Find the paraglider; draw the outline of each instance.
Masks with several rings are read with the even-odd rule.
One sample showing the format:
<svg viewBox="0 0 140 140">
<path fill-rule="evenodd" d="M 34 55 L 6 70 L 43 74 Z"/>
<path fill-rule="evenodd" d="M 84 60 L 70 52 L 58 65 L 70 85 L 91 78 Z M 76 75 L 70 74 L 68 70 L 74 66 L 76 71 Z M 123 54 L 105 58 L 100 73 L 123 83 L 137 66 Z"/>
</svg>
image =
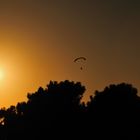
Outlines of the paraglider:
<svg viewBox="0 0 140 140">
<path fill-rule="evenodd" d="M 75 59 L 74 60 L 75 64 L 77 62 L 82 62 L 84 60 L 85 62 L 86 58 L 84 57 L 79 57 Z M 83 67 L 81 65 L 80 69 L 83 70 Z"/>
</svg>

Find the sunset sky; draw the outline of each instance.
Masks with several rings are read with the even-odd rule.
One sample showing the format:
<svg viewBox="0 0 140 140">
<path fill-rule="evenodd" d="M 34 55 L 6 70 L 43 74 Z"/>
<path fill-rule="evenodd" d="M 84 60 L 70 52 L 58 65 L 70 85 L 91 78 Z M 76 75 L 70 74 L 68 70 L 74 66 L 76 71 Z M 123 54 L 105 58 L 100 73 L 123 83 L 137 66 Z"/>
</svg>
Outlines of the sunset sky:
<svg viewBox="0 0 140 140">
<path fill-rule="evenodd" d="M 18 102 L 27 100 L 26 96 L 28 92 L 31 93 L 36 91 L 39 86 L 45 87 L 49 82 L 51 80 L 59 81 L 69 79 L 67 80 L 80 81 L 87 88 L 85 99 L 96 90 L 101 90 L 106 86 L 112 83 L 117 83 L 124 82 L 131 83 L 140 90 L 140 11 L 140 0 L 1 0 L 0 3 L 0 107 L 14 105 Z M 87 60 L 82 62 L 74 63 L 73 60 L 81 56 L 87 57 Z M 83 70 L 79 69 L 82 65 Z"/>
</svg>

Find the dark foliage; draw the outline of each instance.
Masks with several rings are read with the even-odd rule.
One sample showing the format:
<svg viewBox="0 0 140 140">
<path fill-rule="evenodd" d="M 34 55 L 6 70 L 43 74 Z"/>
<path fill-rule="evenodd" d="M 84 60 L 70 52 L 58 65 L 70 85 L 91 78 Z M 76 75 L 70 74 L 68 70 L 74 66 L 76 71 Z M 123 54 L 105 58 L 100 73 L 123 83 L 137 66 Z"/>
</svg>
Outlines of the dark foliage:
<svg viewBox="0 0 140 140">
<path fill-rule="evenodd" d="M 81 100 L 85 91 L 85 87 L 79 82 L 75 83 L 76 82 L 66 80 L 61 82 L 51 81 L 44 90 L 41 86 L 35 93 L 31 93 L 27 95 L 28 101 L 26 102 L 19 102 L 16 106 L 12 106 L 7 109 L 3 107 L 0 111 L 0 140 L 12 140 L 10 139 L 19 140 L 27 140 L 50 139 L 79 139 L 83 138 L 88 139 L 127 139 L 129 138 L 134 139 L 139 138 L 140 124 L 140 98 L 137 94 L 137 89 L 132 86 L 133 85 L 123 83 L 116 85 L 111 85 L 107 87 L 102 91 L 96 91 L 94 96 L 90 96 L 90 100 L 87 104 L 81 103 Z"/>
<path fill-rule="evenodd" d="M 138 132 L 140 129 L 140 120 L 139 122 L 140 114 L 140 97 L 137 96 L 137 89 L 133 87 L 129 84 L 122 83 L 122 84 L 115 85 L 111 85 L 100 92 L 98 91 L 95 92 L 95 97 L 91 96 L 87 107 L 88 117 L 90 117 L 90 125 L 94 126 L 95 131 L 97 135 L 103 136 L 104 135 L 111 139 L 118 138 L 118 139 L 125 138 L 123 139 L 129 138 L 133 139 L 138 136 Z M 92 122 L 91 119 L 95 119 Z"/>
</svg>

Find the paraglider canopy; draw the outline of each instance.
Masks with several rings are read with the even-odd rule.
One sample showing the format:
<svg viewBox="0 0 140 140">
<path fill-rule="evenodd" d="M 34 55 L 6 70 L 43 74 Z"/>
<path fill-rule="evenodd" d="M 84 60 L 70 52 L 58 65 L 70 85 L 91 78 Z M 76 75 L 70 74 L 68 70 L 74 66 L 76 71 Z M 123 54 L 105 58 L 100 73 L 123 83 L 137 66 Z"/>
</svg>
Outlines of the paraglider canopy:
<svg viewBox="0 0 140 140">
<path fill-rule="evenodd" d="M 86 59 L 85 57 L 79 57 L 75 59 L 74 58 L 74 62 L 75 62 L 81 59 L 83 60 L 87 60 Z"/>
</svg>

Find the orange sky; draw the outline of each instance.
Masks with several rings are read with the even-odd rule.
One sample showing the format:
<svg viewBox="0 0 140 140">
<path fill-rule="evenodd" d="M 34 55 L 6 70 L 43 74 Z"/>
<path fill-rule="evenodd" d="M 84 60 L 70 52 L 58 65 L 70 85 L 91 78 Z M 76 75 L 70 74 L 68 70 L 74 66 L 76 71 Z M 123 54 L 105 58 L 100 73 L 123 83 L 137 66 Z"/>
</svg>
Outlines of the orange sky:
<svg viewBox="0 0 140 140">
<path fill-rule="evenodd" d="M 13 0 L 4 0 L 0 2 L 0 72 L 4 73 L 2 78 L 0 78 L 0 107 L 16 104 L 19 101 L 24 101 L 28 92 L 33 92 L 37 90 L 39 86 L 45 87 L 50 80 L 58 80 L 58 81 L 67 79 L 76 81 L 80 81 L 87 87 L 86 98 L 96 90 L 99 90 L 112 83 L 126 82 L 131 83 L 140 90 L 140 61 L 140 27 L 139 29 L 140 21 L 139 19 L 140 15 L 140 2 L 136 0 L 131 1 L 119 0 L 115 2 L 111 0 L 106 1 L 102 0 L 99 2 L 87 0 L 75 1 L 71 0 L 63 1 L 53 0 L 53 2 L 48 0 L 19 0 L 21 1 Z M 88 60 L 83 63 L 84 69 L 80 71 L 80 65 L 72 62 L 78 56 L 85 56 Z"/>
</svg>

